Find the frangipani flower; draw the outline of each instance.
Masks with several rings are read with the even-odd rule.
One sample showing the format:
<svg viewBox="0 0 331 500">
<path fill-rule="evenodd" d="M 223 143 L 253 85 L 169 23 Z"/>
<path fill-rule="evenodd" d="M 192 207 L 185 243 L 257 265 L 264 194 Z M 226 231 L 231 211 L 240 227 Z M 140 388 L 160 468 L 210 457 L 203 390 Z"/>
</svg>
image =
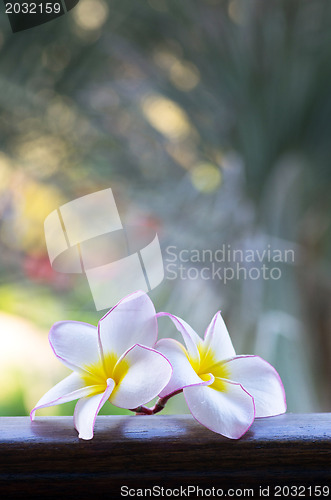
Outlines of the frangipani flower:
<svg viewBox="0 0 331 500">
<path fill-rule="evenodd" d="M 81 439 L 91 439 L 97 414 L 107 400 L 119 408 L 131 409 L 148 402 L 155 397 L 170 380 L 172 369 L 167 359 L 153 348 L 157 339 L 157 322 L 153 303 L 144 292 L 136 292 L 122 300 L 115 306 L 99 321 L 98 328 L 88 324 L 72 321 L 56 322 L 50 330 L 49 340 L 55 355 L 73 372 L 44 395 L 31 412 L 31 421 L 38 409 L 78 399 L 74 414 L 74 423 Z"/>
<path fill-rule="evenodd" d="M 280 377 L 274 368 L 264 360 L 257 356 L 251 355 L 236 356 L 229 334 L 219 311 L 212 320 L 207 329 L 203 341 L 186 322 L 168 313 L 160 313 L 156 316 L 169 316 L 178 330 L 182 334 L 186 348 L 180 343 L 172 339 L 162 339 L 157 342 L 156 348 L 168 358 L 173 368 L 173 374 L 168 385 L 160 392 L 160 397 L 167 399 L 182 389 L 189 408 L 194 418 L 212 431 L 234 439 L 240 438 L 250 427 L 255 417 L 266 417 L 280 414 L 286 411 L 285 393 Z"/>
</svg>

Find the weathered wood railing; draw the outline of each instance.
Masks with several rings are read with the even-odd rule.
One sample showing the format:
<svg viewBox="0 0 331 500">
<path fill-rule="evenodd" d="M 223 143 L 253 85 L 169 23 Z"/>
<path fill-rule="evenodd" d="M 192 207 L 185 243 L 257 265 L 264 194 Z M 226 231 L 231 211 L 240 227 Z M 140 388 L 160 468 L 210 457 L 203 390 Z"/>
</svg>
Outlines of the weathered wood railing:
<svg viewBox="0 0 331 500">
<path fill-rule="evenodd" d="M 90 441 L 79 440 L 73 426 L 72 417 L 38 417 L 32 425 L 27 417 L 0 417 L 0 497 L 4 499 L 21 497 L 50 498 L 61 493 L 63 497 L 85 498 L 90 494 L 104 494 L 103 498 L 139 498 L 139 489 L 154 488 L 154 496 L 147 493 L 146 498 L 169 497 L 171 488 L 175 488 L 173 496 L 201 498 L 224 496 L 258 498 L 266 496 L 270 498 L 326 498 L 327 487 L 331 488 L 331 414 L 302 414 L 287 414 L 276 417 L 256 420 L 246 435 L 239 440 L 229 440 L 207 430 L 187 415 L 173 416 L 101 416 L 97 418 L 94 438 Z"/>
</svg>

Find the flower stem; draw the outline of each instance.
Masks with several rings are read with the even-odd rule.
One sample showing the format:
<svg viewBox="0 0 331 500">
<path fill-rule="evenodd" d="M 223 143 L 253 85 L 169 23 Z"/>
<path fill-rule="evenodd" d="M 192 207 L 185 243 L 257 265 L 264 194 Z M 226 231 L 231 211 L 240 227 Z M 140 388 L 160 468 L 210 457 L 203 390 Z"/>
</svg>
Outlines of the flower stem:
<svg viewBox="0 0 331 500">
<path fill-rule="evenodd" d="M 163 410 L 165 406 L 169 399 L 183 391 L 182 389 L 181 389 L 174 392 L 169 395 L 159 399 L 154 406 L 155 407 L 149 408 L 145 406 L 140 406 L 134 409 L 130 409 L 129 411 L 132 411 L 136 413 L 136 415 L 152 415 L 158 413 Z"/>
</svg>

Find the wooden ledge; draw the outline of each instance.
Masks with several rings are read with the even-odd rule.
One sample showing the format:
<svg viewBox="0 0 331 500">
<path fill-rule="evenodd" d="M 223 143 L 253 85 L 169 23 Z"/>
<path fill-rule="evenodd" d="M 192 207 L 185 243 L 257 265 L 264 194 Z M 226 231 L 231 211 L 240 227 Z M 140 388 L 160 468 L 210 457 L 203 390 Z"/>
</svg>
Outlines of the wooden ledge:
<svg viewBox="0 0 331 500">
<path fill-rule="evenodd" d="M 247 433 L 239 440 L 229 440 L 208 430 L 196 422 L 190 415 L 168 416 L 99 416 L 96 421 L 94 438 L 88 442 L 78 439 L 71 417 L 37 417 L 35 422 L 31 423 L 28 417 L 0 417 L 0 492 L 8 495 L 1 498 L 11 498 L 38 494 L 47 498 L 51 488 L 52 493 L 74 494 L 83 498 L 89 493 L 107 492 L 107 498 L 125 498 L 119 494 L 121 486 L 133 488 L 150 488 L 157 485 L 169 488 L 191 485 L 207 488 L 223 489 L 252 488 L 255 496 L 247 495 L 251 498 L 260 498 L 259 489 L 278 485 L 310 487 L 315 485 L 331 487 L 331 413 L 315 414 L 287 414 L 271 418 L 257 419 Z"/>
</svg>

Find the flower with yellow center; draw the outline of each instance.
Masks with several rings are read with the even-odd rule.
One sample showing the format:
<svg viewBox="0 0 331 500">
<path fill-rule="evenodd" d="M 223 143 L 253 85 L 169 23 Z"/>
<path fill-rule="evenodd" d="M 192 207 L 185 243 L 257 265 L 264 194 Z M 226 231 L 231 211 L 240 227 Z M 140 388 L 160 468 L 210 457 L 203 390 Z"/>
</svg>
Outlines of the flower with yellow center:
<svg viewBox="0 0 331 500">
<path fill-rule="evenodd" d="M 107 400 L 118 407 L 128 409 L 135 408 L 148 402 L 155 397 L 170 380 L 172 369 L 167 359 L 153 348 L 157 339 L 157 326 L 156 313 L 152 302 L 144 292 L 136 292 L 118 303 L 99 321 L 98 328 L 85 323 L 70 321 L 54 323 L 49 335 L 50 343 L 55 355 L 74 372 L 60 382 L 44 395 L 31 412 L 31 421 L 38 409 L 78 399 L 74 414 L 74 423 L 81 439 L 92 439 L 96 415 Z"/>
<path fill-rule="evenodd" d="M 189 408 L 194 418 L 211 430 L 230 438 L 236 439 L 242 436 L 249 428 L 253 422 L 255 417 L 266 417 L 280 414 L 286 411 L 285 393 L 280 377 L 274 368 L 264 360 L 257 356 L 251 355 L 236 356 L 231 340 L 224 322 L 219 312 L 215 315 L 207 329 L 203 341 L 185 321 L 170 314 L 161 312 L 157 316 L 169 316 L 177 329 L 182 335 L 185 343 L 185 347 L 174 339 L 160 339 L 154 347 L 168 358 L 173 368 L 173 374 L 168 384 L 160 393 L 160 397 L 167 399 L 182 389 Z"/>
</svg>

